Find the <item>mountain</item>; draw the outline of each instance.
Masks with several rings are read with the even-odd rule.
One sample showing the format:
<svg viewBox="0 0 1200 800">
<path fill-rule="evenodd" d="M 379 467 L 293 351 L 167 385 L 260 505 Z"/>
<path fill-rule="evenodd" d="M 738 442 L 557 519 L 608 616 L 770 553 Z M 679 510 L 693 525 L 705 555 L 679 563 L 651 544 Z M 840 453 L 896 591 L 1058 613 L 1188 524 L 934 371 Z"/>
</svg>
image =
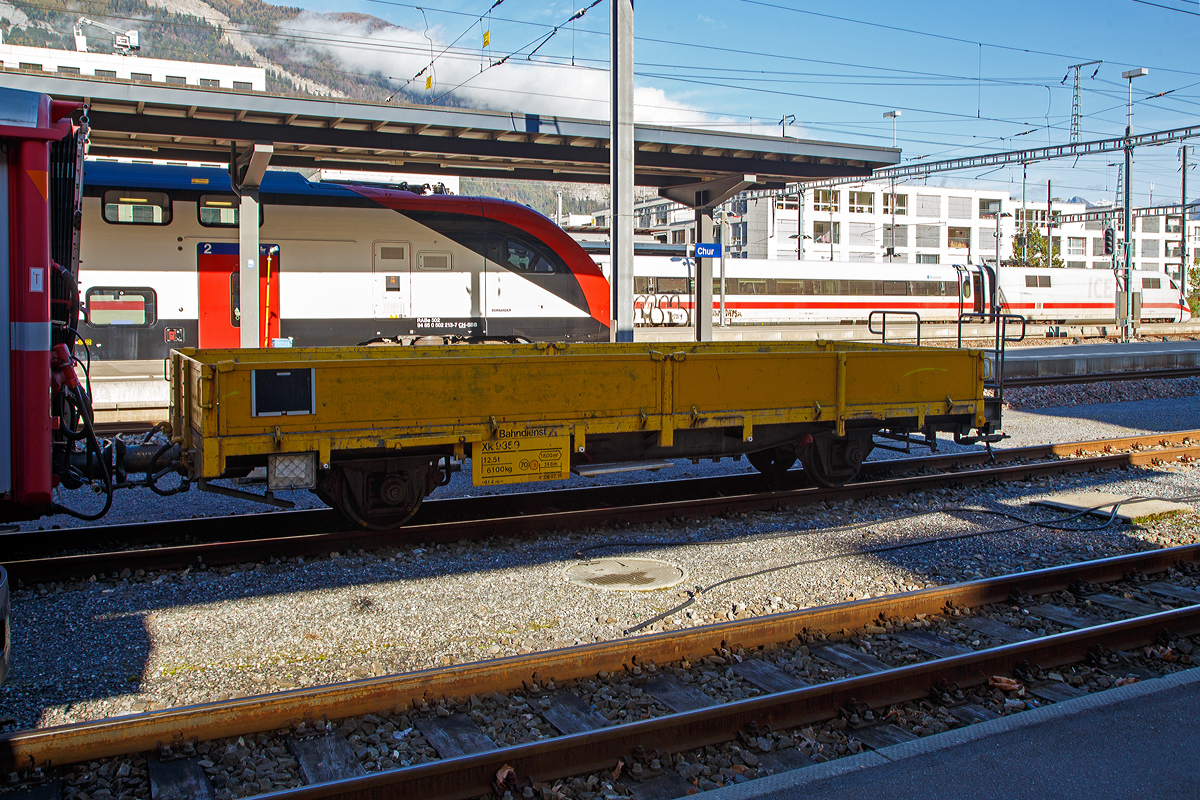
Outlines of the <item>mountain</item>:
<svg viewBox="0 0 1200 800">
<path fill-rule="evenodd" d="M 280 94 L 350 98 L 370 101 L 420 105 L 430 102 L 422 81 L 410 81 L 413 89 L 383 74 L 375 64 L 355 69 L 349 63 L 346 50 L 331 49 L 330 42 L 360 42 L 365 37 L 382 36 L 374 46 L 383 48 L 421 34 L 370 15 L 353 13 L 322 14 L 256 0 L 40 0 L 39 4 L 16 6 L 0 0 L 0 29 L 7 44 L 74 50 L 73 27 L 81 15 L 123 29 L 135 28 L 140 32 L 141 56 L 182 61 L 261 67 L 266 71 L 268 91 Z M 608 186 L 599 185 L 463 178 L 460 191 L 464 194 L 500 197 L 522 203 L 552 217 L 557 209 L 557 193 L 562 192 L 564 213 L 588 214 L 608 205 Z M 442 95 L 437 104 L 456 108 L 465 105 L 453 95 Z"/>
</svg>

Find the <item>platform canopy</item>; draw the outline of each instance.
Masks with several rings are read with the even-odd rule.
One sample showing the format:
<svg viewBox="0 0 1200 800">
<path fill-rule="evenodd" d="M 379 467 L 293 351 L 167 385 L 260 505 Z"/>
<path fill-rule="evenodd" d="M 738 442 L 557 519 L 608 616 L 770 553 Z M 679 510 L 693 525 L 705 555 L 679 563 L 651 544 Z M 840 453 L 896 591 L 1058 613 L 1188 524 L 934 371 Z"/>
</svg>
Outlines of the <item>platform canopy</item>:
<svg viewBox="0 0 1200 800">
<path fill-rule="evenodd" d="M 609 182 L 609 121 L 429 106 L 402 105 L 346 99 L 302 98 L 251 92 L 134 82 L 84 76 L 5 72 L 5 85 L 48 94 L 56 99 L 82 100 L 90 104 L 91 155 L 228 162 L 231 141 L 241 146 L 257 141 L 273 143 L 271 165 L 540 180 L 604 183 Z M 635 183 L 660 189 L 735 174 L 755 174 L 759 187 L 771 188 L 806 180 L 870 175 L 874 169 L 899 163 L 898 149 L 641 124 L 635 129 Z"/>
</svg>

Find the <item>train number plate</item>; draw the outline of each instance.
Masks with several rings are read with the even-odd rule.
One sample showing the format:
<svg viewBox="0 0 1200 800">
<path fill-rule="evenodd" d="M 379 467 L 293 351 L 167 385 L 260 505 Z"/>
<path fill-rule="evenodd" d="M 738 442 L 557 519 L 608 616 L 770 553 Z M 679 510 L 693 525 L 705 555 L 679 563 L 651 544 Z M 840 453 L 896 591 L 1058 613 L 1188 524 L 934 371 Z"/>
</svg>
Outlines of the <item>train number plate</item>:
<svg viewBox="0 0 1200 800">
<path fill-rule="evenodd" d="M 537 435 L 541 431 L 501 430 L 496 431 L 496 438 L 474 443 L 472 450 L 472 472 L 474 485 L 481 486 L 538 481 L 563 480 L 569 478 L 570 460 L 569 453 L 570 437 L 566 435 L 552 436 Z"/>
</svg>

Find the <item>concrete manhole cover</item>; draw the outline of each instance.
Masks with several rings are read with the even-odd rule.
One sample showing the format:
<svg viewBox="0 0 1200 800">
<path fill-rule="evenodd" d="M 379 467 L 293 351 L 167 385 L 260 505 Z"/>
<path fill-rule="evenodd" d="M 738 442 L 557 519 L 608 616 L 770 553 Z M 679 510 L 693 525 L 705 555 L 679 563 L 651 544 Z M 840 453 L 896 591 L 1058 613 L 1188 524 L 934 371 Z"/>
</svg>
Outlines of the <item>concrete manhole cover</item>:
<svg viewBox="0 0 1200 800">
<path fill-rule="evenodd" d="M 569 583 L 587 588 L 623 591 L 647 591 L 667 588 L 683 582 L 687 576 L 685 570 L 670 563 L 653 559 L 637 558 L 612 558 L 577 563 L 567 568 L 566 576 Z"/>
</svg>

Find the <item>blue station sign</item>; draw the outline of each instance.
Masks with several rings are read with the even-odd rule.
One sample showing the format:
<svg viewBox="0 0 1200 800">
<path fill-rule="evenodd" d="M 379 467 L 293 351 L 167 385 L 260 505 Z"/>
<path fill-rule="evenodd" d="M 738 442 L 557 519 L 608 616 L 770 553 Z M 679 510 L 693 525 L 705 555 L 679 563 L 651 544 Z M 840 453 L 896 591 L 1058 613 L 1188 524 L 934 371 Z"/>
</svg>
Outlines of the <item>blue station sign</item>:
<svg viewBox="0 0 1200 800">
<path fill-rule="evenodd" d="M 695 243 L 695 257 L 700 258 L 720 258 L 722 253 L 722 245 L 719 243 Z"/>
</svg>

